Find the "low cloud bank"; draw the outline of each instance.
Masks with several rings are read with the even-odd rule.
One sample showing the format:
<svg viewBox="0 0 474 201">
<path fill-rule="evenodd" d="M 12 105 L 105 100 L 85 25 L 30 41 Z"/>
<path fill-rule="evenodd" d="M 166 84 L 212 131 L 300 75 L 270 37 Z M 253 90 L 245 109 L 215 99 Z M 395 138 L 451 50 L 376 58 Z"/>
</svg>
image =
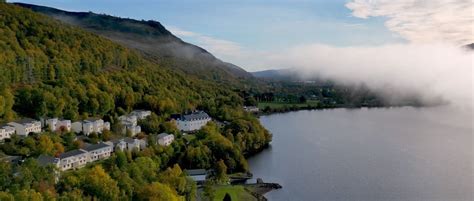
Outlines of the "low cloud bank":
<svg viewBox="0 0 474 201">
<path fill-rule="evenodd" d="M 474 59 L 473 52 L 453 45 L 443 44 L 399 44 L 374 47 L 336 47 L 318 44 L 295 47 L 284 53 L 274 55 L 265 59 L 268 66 L 293 67 L 304 79 L 315 75 L 349 85 L 365 84 L 371 89 L 380 93 L 390 101 L 395 102 L 415 95 L 425 103 L 430 104 L 442 100 L 458 106 L 472 108 L 473 100 L 473 72 L 472 68 Z"/>
</svg>

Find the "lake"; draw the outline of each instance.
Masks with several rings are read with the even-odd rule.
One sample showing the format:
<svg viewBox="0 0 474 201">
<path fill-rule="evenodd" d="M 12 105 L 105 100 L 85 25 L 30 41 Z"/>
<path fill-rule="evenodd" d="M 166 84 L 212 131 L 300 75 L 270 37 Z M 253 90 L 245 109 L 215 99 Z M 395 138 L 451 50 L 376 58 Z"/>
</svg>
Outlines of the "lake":
<svg viewBox="0 0 474 201">
<path fill-rule="evenodd" d="M 338 201 L 349 200 L 372 201 L 473 201 L 473 187 L 474 168 L 472 112 L 456 112 L 446 107 L 423 108 L 399 107 L 400 108 L 352 109 L 343 109 L 304 111 L 276 114 L 260 117 L 261 122 L 273 135 L 273 141 L 270 148 L 249 159 L 250 168 L 255 178 L 261 177 L 266 182 L 275 182 L 283 185 L 282 189 L 273 191 L 264 195 L 272 201 Z"/>
</svg>

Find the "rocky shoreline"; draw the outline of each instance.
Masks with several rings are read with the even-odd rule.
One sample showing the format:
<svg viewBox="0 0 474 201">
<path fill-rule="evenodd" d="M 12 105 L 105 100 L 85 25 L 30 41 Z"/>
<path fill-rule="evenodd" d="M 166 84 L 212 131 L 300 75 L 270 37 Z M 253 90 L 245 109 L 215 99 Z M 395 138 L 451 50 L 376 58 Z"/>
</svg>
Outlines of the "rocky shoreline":
<svg viewBox="0 0 474 201">
<path fill-rule="evenodd" d="M 269 200 L 263 195 L 273 190 L 281 189 L 282 187 L 280 184 L 276 183 L 265 183 L 261 178 L 257 178 L 257 183 L 253 184 L 244 184 L 245 190 L 255 197 L 258 201 L 265 201 Z"/>
</svg>

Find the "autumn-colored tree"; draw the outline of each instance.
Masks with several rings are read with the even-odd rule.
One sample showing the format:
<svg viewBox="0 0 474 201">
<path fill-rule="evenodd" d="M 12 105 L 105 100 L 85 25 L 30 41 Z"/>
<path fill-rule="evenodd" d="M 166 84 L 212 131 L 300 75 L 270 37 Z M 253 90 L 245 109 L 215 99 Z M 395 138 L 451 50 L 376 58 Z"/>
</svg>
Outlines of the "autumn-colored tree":
<svg viewBox="0 0 474 201">
<path fill-rule="evenodd" d="M 225 184 L 229 182 L 229 177 L 227 175 L 227 167 L 222 159 L 218 161 L 216 165 L 216 180 L 220 183 Z"/>
<path fill-rule="evenodd" d="M 43 201 L 43 197 L 40 193 L 33 190 L 32 189 L 28 190 L 25 189 L 20 191 L 16 193 L 15 192 L 14 198 L 15 196 L 15 200 L 22 201 Z"/>
<path fill-rule="evenodd" d="M 143 186 L 142 190 L 139 191 L 141 192 L 137 195 L 139 199 L 139 200 L 158 201 L 164 201 L 162 200 L 173 201 L 177 201 L 184 200 L 180 197 L 179 197 L 175 191 L 166 185 L 162 184 L 158 182 L 153 182 L 153 183 Z"/>
<path fill-rule="evenodd" d="M 39 154 L 45 154 L 52 155 L 54 154 L 55 146 L 55 145 L 48 135 L 40 135 L 38 140 L 38 144 L 37 149 Z"/>
<path fill-rule="evenodd" d="M 101 200 L 117 200 L 120 191 L 117 185 L 117 182 L 112 179 L 105 171 L 101 166 L 97 165 L 92 168 L 86 172 L 82 182 L 83 187 L 85 192 Z"/>
</svg>

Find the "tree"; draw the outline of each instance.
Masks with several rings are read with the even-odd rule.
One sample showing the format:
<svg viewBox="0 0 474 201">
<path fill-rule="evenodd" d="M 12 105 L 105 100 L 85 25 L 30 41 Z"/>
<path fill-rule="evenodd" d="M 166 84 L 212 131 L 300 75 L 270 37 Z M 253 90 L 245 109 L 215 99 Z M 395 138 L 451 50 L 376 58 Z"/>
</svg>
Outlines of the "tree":
<svg viewBox="0 0 474 201">
<path fill-rule="evenodd" d="M 7 192 L 1 191 L 0 192 L 0 200 L 5 201 L 14 201 L 15 199 L 13 195 Z"/>
<path fill-rule="evenodd" d="M 227 167 L 222 159 L 218 161 L 216 165 L 216 180 L 220 183 L 228 183 L 229 181 L 229 179 L 227 175 Z"/>
<path fill-rule="evenodd" d="M 215 197 L 215 189 L 212 187 L 213 185 L 211 181 L 207 180 L 207 182 L 206 180 L 203 186 L 203 194 L 207 199 L 209 201 L 213 201 Z"/>
<path fill-rule="evenodd" d="M 253 96 L 248 96 L 250 97 L 247 97 L 244 104 L 247 106 L 256 106 L 258 102 L 257 101 Z"/>
<path fill-rule="evenodd" d="M 53 153 L 55 149 L 55 145 L 48 135 L 40 135 L 39 137 L 37 149 L 38 150 L 38 154 L 43 154 L 52 155 L 55 153 Z"/>
<path fill-rule="evenodd" d="M 116 163 L 117 167 L 119 167 L 121 169 L 125 167 L 128 163 L 126 154 L 122 151 L 118 150 L 115 153 L 116 159 Z"/>
<path fill-rule="evenodd" d="M 120 191 L 117 185 L 117 182 L 110 177 L 101 166 L 98 165 L 85 172 L 82 183 L 85 192 L 101 200 L 117 200 Z"/>
<path fill-rule="evenodd" d="M 43 196 L 40 193 L 33 190 L 27 190 L 25 189 L 15 194 L 15 200 L 22 201 L 41 201 L 43 200 Z"/>
<path fill-rule="evenodd" d="M 12 168 L 10 163 L 1 162 L 0 165 L 0 191 L 6 190 L 11 184 L 12 182 L 13 177 L 12 172 Z M 0 200 L 2 200 L 1 198 Z"/>
<path fill-rule="evenodd" d="M 305 96 L 300 96 L 299 98 L 299 102 L 302 103 L 306 103 L 307 100 Z"/>
<path fill-rule="evenodd" d="M 181 200 L 174 190 L 172 189 L 168 186 L 158 182 L 153 182 L 153 183 L 145 185 L 137 196 L 138 196 L 139 200 L 158 201 L 166 200 L 169 201 L 177 201 Z"/>
</svg>

